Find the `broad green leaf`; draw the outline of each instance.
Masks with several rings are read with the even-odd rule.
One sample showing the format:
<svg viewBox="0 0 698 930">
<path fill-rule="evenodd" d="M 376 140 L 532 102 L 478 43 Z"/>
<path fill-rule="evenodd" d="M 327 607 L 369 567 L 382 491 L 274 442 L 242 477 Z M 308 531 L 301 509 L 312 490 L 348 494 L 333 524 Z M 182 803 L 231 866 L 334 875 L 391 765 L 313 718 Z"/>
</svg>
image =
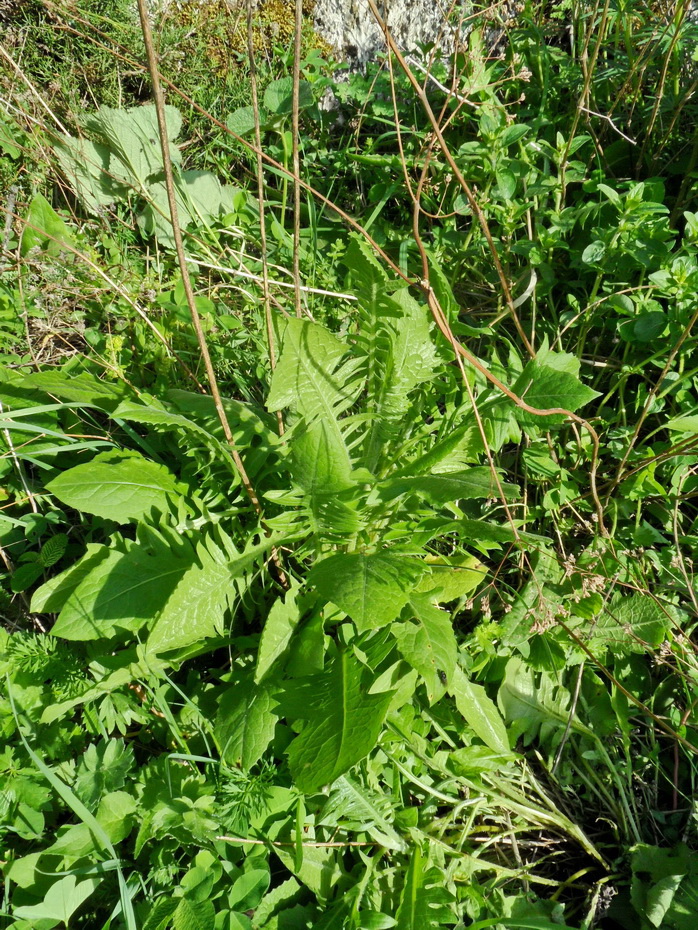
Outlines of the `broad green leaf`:
<svg viewBox="0 0 698 930">
<path fill-rule="evenodd" d="M 287 655 L 289 646 L 300 617 L 299 608 L 297 598 L 300 586 L 296 583 L 292 583 L 290 590 L 286 592 L 285 596 L 277 598 L 268 614 L 261 636 L 258 650 L 255 674 L 255 681 L 258 685 L 269 673 L 279 661 Z"/>
<path fill-rule="evenodd" d="M 273 709 L 276 703 L 272 697 L 270 689 L 266 684 L 255 684 L 251 674 L 244 674 L 237 680 L 234 686 L 226 690 L 220 697 L 214 732 L 222 757 L 228 765 L 247 771 L 259 761 L 274 736 L 277 714 Z"/>
<path fill-rule="evenodd" d="M 238 108 L 228 115 L 226 122 L 227 127 L 234 133 L 239 136 L 244 136 L 255 131 L 255 110 L 251 105 Z M 260 113 L 260 122 L 264 123 L 264 115 Z"/>
<path fill-rule="evenodd" d="M 36 372 L 26 375 L 23 382 L 26 386 L 40 390 L 64 400 L 97 407 L 110 413 L 123 398 L 126 391 L 124 384 L 106 382 L 86 372 L 68 374 L 58 370 Z"/>
<path fill-rule="evenodd" d="M 487 575 L 487 570 L 475 556 L 469 555 L 461 556 L 427 556 L 425 563 L 429 569 L 429 573 L 425 574 L 415 590 L 420 594 L 427 594 L 430 600 L 436 603 L 448 603 L 464 596 L 477 588 Z"/>
<path fill-rule="evenodd" d="M 424 564 L 415 558 L 396 555 L 389 552 L 380 552 L 370 555 L 362 553 L 340 554 L 331 556 L 314 565 L 308 577 L 308 583 L 315 586 L 320 594 L 350 616 L 360 632 L 385 626 L 397 617 L 424 573 Z"/>
<path fill-rule="evenodd" d="M 62 610 L 69 596 L 96 567 L 108 556 L 110 551 L 107 546 L 88 543 L 85 555 L 77 562 L 69 568 L 50 579 L 33 593 L 30 608 L 32 613 L 57 613 Z"/>
<path fill-rule="evenodd" d="M 410 602 L 415 614 L 415 622 L 393 623 L 391 631 L 397 642 L 398 648 L 403 657 L 422 677 L 425 681 L 429 703 L 433 704 L 443 696 L 455 670 L 457 657 L 457 645 L 450 618 L 450 614 L 433 605 L 426 595 L 412 595 Z"/>
<path fill-rule="evenodd" d="M 498 485 L 494 479 L 489 468 L 482 466 L 474 466 L 464 471 L 437 473 L 407 478 L 390 479 L 382 483 L 380 490 L 381 496 L 387 501 L 404 494 L 417 494 L 436 506 L 456 501 L 468 499 L 498 499 L 500 495 L 500 485 L 506 500 L 514 500 L 520 496 L 519 488 L 513 484 L 502 482 Z"/>
<path fill-rule="evenodd" d="M 255 568 L 260 560 L 279 540 L 275 537 L 263 537 L 260 543 L 253 542 L 241 553 L 225 552 L 212 540 L 207 546 L 202 543 L 197 546 L 197 561 L 188 566 L 158 617 L 146 645 L 147 653 L 152 654 L 179 649 L 222 632 L 225 608 L 234 603 L 239 593 L 246 585 L 245 575 Z"/>
<path fill-rule="evenodd" d="M 68 226 L 40 193 L 36 193 L 32 199 L 22 234 L 20 250 L 23 257 L 32 249 L 37 248 L 45 251 L 51 255 L 57 255 L 65 245 L 73 243 L 73 236 Z"/>
<path fill-rule="evenodd" d="M 273 887 L 266 893 L 255 911 L 255 929 L 265 927 L 269 924 L 275 914 L 282 911 L 286 913 L 298 898 L 300 886 L 296 878 L 289 878 Z"/>
<path fill-rule="evenodd" d="M 65 176 L 83 207 L 93 215 L 99 215 L 102 210 L 127 193 L 128 188 L 111 177 L 109 171 L 110 151 L 108 146 L 102 143 L 96 143 L 84 138 L 75 138 L 68 135 L 59 135 L 54 142 L 54 152 Z"/>
<path fill-rule="evenodd" d="M 248 870 L 236 879 L 228 896 L 228 903 L 230 907 L 241 911 L 245 911 L 256 908 L 269 887 L 270 881 L 270 872 L 266 869 L 257 868 Z"/>
<path fill-rule="evenodd" d="M 606 244 L 601 240 L 593 240 L 584 250 L 581 257 L 583 262 L 587 264 L 595 264 L 601 261 L 606 251 Z"/>
<path fill-rule="evenodd" d="M 688 416 L 676 417 L 669 421 L 666 425 L 667 428 L 674 431 L 692 433 L 698 433 L 698 415 L 686 415 Z"/>
<path fill-rule="evenodd" d="M 194 901 L 185 896 L 179 902 L 173 916 L 173 922 L 174 930 L 211 930 L 215 922 L 215 908 L 212 901 Z"/>
<path fill-rule="evenodd" d="M 92 640 L 110 636 L 118 629 L 135 631 L 159 614 L 174 589 L 192 563 L 193 553 L 188 558 L 180 558 L 164 550 L 153 552 L 141 546 L 132 545 L 127 552 L 113 548 L 70 594 L 52 630 L 55 636 L 72 640 Z"/>
<path fill-rule="evenodd" d="M 292 475 L 304 492 L 313 531 L 328 534 L 334 538 L 347 538 L 356 533 L 361 525 L 359 514 L 352 505 L 356 483 L 352 473 L 348 451 L 335 422 L 324 420 L 317 420 L 307 426 L 303 425 L 300 430 L 295 432 L 290 442 Z"/>
<path fill-rule="evenodd" d="M 129 835 L 134 824 L 136 808 L 136 799 L 125 791 L 115 791 L 104 796 L 100 802 L 95 817 L 112 844 L 118 844 Z M 102 849 L 102 845 L 95 837 L 88 823 L 80 823 L 72 826 L 55 841 L 48 849 L 48 853 L 59 855 L 69 862 L 73 862 L 83 857 L 94 853 Z"/>
<path fill-rule="evenodd" d="M 529 406 L 541 409 L 560 408 L 575 412 L 600 394 L 581 382 L 577 375 L 569 371 L 564 353 L 565 364 L 561 368 L 555 367 L 562 361 L 551 352 L 545 356 L 545 361 L 538 358 L 529 361 L 514 385 L 513 390 L 518 396 L 522 397 Z M 564 415 L 536 416 L 516 407 L 515 414 L 521 424 L 545 428 L 554 423 L 564 422 Z"/>
<path fill-rule="evenodd" d="M 324 667 L 325 645 L 324 621 L 321 613 L 317 613 L 304 621 L 298 629 L 290 644 L 289 655 L 286 665 L 286 673 L 293 678 L 299 678 L 322 671 Z"/>
<path fill-rule="evenodd" d="M 171 927 L 172 917 L 178 905 L 178 899 L 167 897 L 161 897 L 156 900 L 143 925 L 143 930 L 167 930 Z"/>
<path fill-rule="evenodd" d="M 123 523 L 133 519 L 140 520 L 146 516 L 154 509 L 164 512 L 169 510 L 168 495 L 178 495 L 182 488 L 174 476 L 162 465 L 152 462 L 135 452 L 114 451 L 99 454 L 90 462 L 65 471 L 46 485 L 47 489 L 65 504 L 78 510 Z"/>
<path fill-rule="evenodd" d="M 293 80 L 290 76 L 270 81 L 265 90 L 263 102 L 265 108 L 275 115 L 290 114 L 292 109 Z M 309 82 L 302 80 L 299 83 L 299 106 L 302 109 L 313 105 L 312 87 Z"/>
<path fill-rule="evenodd" d="M 616 594 L 595 621 L 591 633 L 591 649 L 603 645 L 618 653 L 645 652 L 648 646 L 655 648 L 660 645 L 671 628 L 673 615 L 670 608 L 666 612 L 651 596 L 638 593 L 627 596 Z"/>
<path fill-rule="evenodd" d="M 271 411 L 293 408 L 310 423 L 318 416 L 330 423 L 354 403 L 356 396 L 356 386 L 351 382 L 356 363 L 352 361 L 338 368 L 340 362 L 350 348 L 319 324 L 291 317 L 285 324 L 280 356 L 273 375 L 266 407 Z"/>
<path fill-rule="evenodd" d="M 510 930 L 575 930 L 565 924 L 550 921 L 545 918 L 507 918 L 497 917 L 491 919 L 480 921 L 470 924 L 468 930 L 489 930 L 489 928 L 496 930 L 501 927 L 510 928 Z"/>
<path fill-rule="evenodd" d="M 327 666 L 322 674 L 286 683 L 278 698 L 280 705 L 279 713 L 305 721 L 303 728 L 288 748 L 289 763 L 294 782 L 304 792 L 313 793 L 332 782 L 368 754 L 374 747 L 382 728 L 383 721 L 392 697 L 392 692 L 369 694 L 363 680 L 365 668 L 349 651 L 343 651 Z"/>
<path fill-rule="evenodd" d="M 72 916 L 78 909 L 91 895 L 101 882 L 101 878 L 88 878 L 79 882 L 74 875 L 67 875 L 54 883 L 46 894 L 44 900 L 40 904 L 20 906 L 13 909 L 13 916 L 18 919 L 31 921 L 31 926 L 36 926 L 40 922 L 39 926 L 44 930 L 62 923 L 67 927 Z"/>
<path fill-rule="evenodd" d="M 224 205 L 224 194 L 219 179 L 209 171 L 180 171 L 175 179 L 175 197 L 177 204 L 178 221 L 181 228 L 185 229 L 193 225 L 197 228 L 210 228 L 222 213 Z M 170 216 L 170 208 L 165 181 L 158 181 L 148 185 L 148 202 L 138 217 L 139 226 L 146 236 L 154 235 L 165 248 L 174 248 L 175 243 Z"/>
<path fill-rule="evenodd" d="M 79 761 L 73 788 L 77 797 L 91 809 L 95 808 L 103 795 L 120 789 L 124 786 L 127 774 L 134 764 L 133 748 L 120 739 L 108 738 L 89 745 Z"/>
<path fill-rule="evenodd" d="M 146 105 L 123 109 L 114 109 L 104 106 L 100 107 L 96 114 L 84 121 L 87 128 L 100 136 L 103 141 L 110 149 L 109 175 L 133 187 L 141 193 L 147 192 L 149 179 L 163 171 L 162 157 L 155 105 Z M 181 154 L 173 142 L 181 131 L 182 119 L 178 109 L 168 105 L 165 111 L 170 157 L 174 164 L 181 163 Z"/>
<path fill-rule="evenodd" d="M 495 704 L 488 696 L 483 686 L 471 682 L 461 668 L 456 666 L 449 689 L 454 697 L 457 708 L 469 726 L 484 743 L 496 753 L 509 754 L 510 749 L 505 725 L 500 713 Z"/>
</svg>

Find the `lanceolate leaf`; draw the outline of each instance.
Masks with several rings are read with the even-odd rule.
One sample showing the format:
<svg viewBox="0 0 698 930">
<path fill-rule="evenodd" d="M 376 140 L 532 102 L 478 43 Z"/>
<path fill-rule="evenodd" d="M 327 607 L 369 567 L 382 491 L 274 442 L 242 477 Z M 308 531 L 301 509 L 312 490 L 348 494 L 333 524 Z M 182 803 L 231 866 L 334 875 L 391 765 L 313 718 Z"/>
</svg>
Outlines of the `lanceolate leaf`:
<svg viewBox="0 0 698 930">
<path fill-rule="evenodd" d="M 455 667 L 450 690 L 454 697 L 458 710 L 476 735 L 494 752 L 506 754 L 510 751 L 506 728 L 500 713 L 495 704 L 487 694 L 483 686 L 471 682 L 460 667 Z"/>
<path fill-rule="evenodd" d="M 415 846 L 405 878 L 397 914 L 396 930 L 430 930 L 446 924 L 453 925 L 455 921 L 453 912 L 449 906 L 452 897 L 444 887 L 444 874 L 439 868 L 428 869 L 429 864 L 420 847 Z"/>
<path fill-rule="evenodd" d="M 371 629 L 378 629 L 396 618 L 425 571 L 423 563 L 416 559 L 384 552 L 374 554 L 355 553 L 334 555 L 316 564 L 310 572 L 308 581 L 317 588 L 318 592 L 348 614 L 355 623 L 360 632 Z"/>
<path fill-rule="evenodd" d="M 319 419 L 295 433 L 291 442 L 291 457 L 293 477 L 305 493 L 311 524 L 314 531 L 329 534 L 334 537 L 348 537 L 358 530 L 360 522 L 357 512 L 351 506 L 350 500 L 344 501 L 344 497 L 354 497 L 348 493 L 355 487 L 348 451 L 335 422 Z"/>
<path fill-rule="evenodd" d="M 367 359 L 370 370 L 367 407 L 372 416 L 372 424 L 366 440 L 365 465 L 371 471 L 378 465 L 384 444 L 399 435 L 399 424 L 410 405 L 410 393 L 419 385 L 433 376 L 436 362 L 436 353 L 430 337 L 427 311 L 410 296 L 407 289 L 402 289 L 389 299 L 384 298 L 380 306 L 374 301 L 373 306 L 363 307 L 365 314 L 378 317 L 370 321 L 377 332 Z"/>
<path fill-rule="evenodd" d="M 362 680 L 365 669 L 349 651 L 343 651 L 325 668 L 324 673 L 286 684 L 278 698 L 280 702 L 279 713 L 306 721 L 300 733 L 288 748 L 289 763 L 295 783 L 303 792 L 312 793 L 331 783 L 369 753 L 377 741 L 393 692 L 369 694 Z"/>
<path fill-rule="evenodd" d="M 230 766 L 239 767 L 246 771 L 256 764 L 267 748 L 273 737 L 277 716 L 272 709 L 276 704 L 267 685 L 254 683 L 251 673 L 246 673 L 220 696 L 214 732 L 222 757 Z"/>
<path fill-rule="evenodd" d="M 153 509 L 164 511 L 168 509 L 168 495 L 177 495 L 181 488 L 175 477 L 163 466 L 148 460 L 138 454 L 118 451 L 99 454 L 92 461 L 65 471 L 47 485 L 48 490 L 64 503 L 78 510 L 123 523 L 133 519 L 141 519 Z"/>
<path fill-rule="evenodd" d="M 450 615 L 432 604 L 426 595 L 413 595 L 410 602 L 416 617 L 415 622 L 399 623 L 393 624 L 391 631 L 395 637 L 400 652 L 405 659 L 422 677 L 425 681 L 429 703 L 433 704 L 442 697 L 455 669 L 457 654 L 457 646 L 450 619 Z"/>
<path fill-rule="evenodd" d="M 259 645 L 255 674 L 255 682 L 259 683 L 266 677 L 280 659 L 286 655 L 300 617 L 299 608 L 297 603 L 298 585 L 294 584 L 284 597 L 280 597 L 274 602 L 265 622 Z"/>
<path fill-rule="evenodd" d="M 434 504 L 439 505 L 464 499 L 500 498 L 500 489 L 507 500 L 516 499 L 520 493 L 517 486 L 503 481 L 496 482 L 489 468 L 480 466 L 474 466 L 464 471 L 437 473 L 421 476 L 394 479 L 384 482 L 381 487 L 381 496 L 388 500 L 406 494 L 416 494 Z"/>
</svg>

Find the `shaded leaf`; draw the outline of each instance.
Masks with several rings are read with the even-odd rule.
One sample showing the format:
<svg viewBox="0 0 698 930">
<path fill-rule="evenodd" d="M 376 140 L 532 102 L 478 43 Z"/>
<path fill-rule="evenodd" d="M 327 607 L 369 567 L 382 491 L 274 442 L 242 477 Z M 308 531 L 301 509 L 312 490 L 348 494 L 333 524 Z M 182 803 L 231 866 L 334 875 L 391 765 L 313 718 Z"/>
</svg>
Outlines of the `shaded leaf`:
<svg viewBox="0 0 698 930">
<path fill-rule="evenodd" d="M 362 680 L 365 669 L 349 651 L 343 651 L 327 666 L 322 674 L 287 683 L 278 696 L 280 712 L 288 716 L 306 721 L 300 733 L 291 743 L 288 750 L 289 764 L 295 782 L 303 792 L 312 793 L 331 783 L 369 753 L 377 741 L 393 692 L 369 694 Z"/>
</svg>

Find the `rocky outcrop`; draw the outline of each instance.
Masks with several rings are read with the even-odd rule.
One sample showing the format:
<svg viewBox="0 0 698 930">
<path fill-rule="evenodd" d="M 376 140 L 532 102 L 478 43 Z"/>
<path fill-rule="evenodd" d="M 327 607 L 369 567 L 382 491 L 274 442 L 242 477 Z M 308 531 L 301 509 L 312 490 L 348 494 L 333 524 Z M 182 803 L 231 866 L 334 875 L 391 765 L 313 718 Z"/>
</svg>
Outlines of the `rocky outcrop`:
<svg viewBox="0 0 698 930">
<path fill-rule="evenodd" d="M 378 0 L 377 5 L 395 41 L 402 50 L 413 53 L 423 43 L 436 43 L 442 53 L 447 55 L 451 52 L 459 30 L 459 12 L 464 19 L 469 5 L 467 0 L 459 0 L 454 4 L 442 3 L 437 0 Z M 352 65 L 363 66 L 385 48 L 385 38 L 366 0 L 316 0 L 314 12 L 314 26 L 317 33 L 344 59 Z"/>
</svg>

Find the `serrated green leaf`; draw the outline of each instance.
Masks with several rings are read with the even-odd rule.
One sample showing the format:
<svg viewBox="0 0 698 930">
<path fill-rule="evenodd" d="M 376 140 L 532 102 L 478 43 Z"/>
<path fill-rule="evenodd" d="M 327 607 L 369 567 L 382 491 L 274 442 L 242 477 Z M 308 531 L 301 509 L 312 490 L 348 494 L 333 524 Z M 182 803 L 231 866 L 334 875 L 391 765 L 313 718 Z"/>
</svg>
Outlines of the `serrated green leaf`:
<svg viewBox="0 0 698 930">
<path fill-rule="evenodd" d="M 39 557 L 42 567 L 46 569 L 50 568 L 58 562 L 64 554 L 68 543 L 68 536 L 64 533 L 58 533 L 52 537 L 42 546 Z"/>
<path fill-rule="evenodd" d="M 315 586 L 320 594 L 349 615 L 360 632 L 383 627 L 397 617 L 421 578 L 425 570 L 423 563 L 416 559 L 392 554 L 388 552 L 380 552 L 372 555 L 362 553 L 340 554 L 331 556 L 314 565 L 308 577 L 308 583 Z"/>
<path fill-rule="evenodd" d="M 500 754 L 509 754 L 510 750 L 505 724 L 495 704 L 488 696 L 483 686 L 471 682 L 460 668 L 456 666 L 449 689 L 454 697 L 458 710 L 476 735 L 493 751 Z"/>
<path fill-rule="evenodd" d="M 600 615 L 596 618 L 591 634 L 591 648 L 604 645 L 616 652 L 622 653 L 645 652 L 648 646 L 657 648 L 665 638 L 672 625 L 672 618 L 653 598 L 647 595 L 637 593 L 627 596 L 616 594 Z"/>
<path fill-rule="evenodd" d="M 449 614 L 435 606 L 426 595 L 412 595 L 410 602 L 415 614 L 415 622 L 393 623 L 391 630 L 402 656 L 422 677 L 425 681 L 429 703 L 433 704 L 443 696 L 454 672 L 457 658 L 457 645 Z"/>
<path fill-rule="evenodd" d="M 299 585 L 295 582 L 284 597 L 280 597 L 274 602 L 265 622 L 260 640 L 255 671 L 255 682 L 258 684 L 265 678 L 278 662 L 286 656 L 292 638 L 300 618 L 297 596 L 299 592 Z"/>
<path fill-rule="evenodd" d="M 288 750 L 289 764 L 294 781 L 303 792 L 312 793 L 331 783 L 369 753 L 376 743 L 393 693 L 368 694 L 363 679 L 365 669 L 349 651 L 343 651 L 327 666 L 322 674 L 287 683 L 279 695 L 280 713 L 306 721 L 301 732 L 291 743 Z"/>
<path fill-rule="evenodd" d="M 146 652 L 151 655 L 179 649 L 221 633 L 225 610 L 237 599 L 239 592 L 246 586 L 245 575 L 257 565 L 258 560 L 279 541 L 274 537 L 264 537 L 261 543 L 251 543 L 244 551 L 233 556 L 223 551 L 213 541 L 208 548 L 202 544 L 197 547 L 197 561 L 189 564 L 179 578 L 175 587 L 159 614 L 146 644 Z"/>
<path fill-rule="evenodd" d="M 154 509 L 164 512 L 169 510 L 168 496 L 180 494 L 181 486 L 174 476 L 162 465 L 152 462 L 133 452 L 114 451 L 99 454 L 90 462 L 65 471 L 46 485 L 47 489 L 65 504 L 79 510 L 121 523 L 134 519 L 142 519 Z"/>
<path fill-rule="evenodd" d="M 563 367 L 555 367 L 558 362 L 554 353 L 548 353 L 544 361 L 538 358 L 529 361 L 513 387 L 514 393 L 523 398 L 529 406 L 541 409 L 560 408 L 574 412 L 600 395 L 581 382 L 575 374 Z M 536 416 L 516 407 L 515 413 L 517 420 L 527 426 L 538 426 L 542 428 L 554 423 L 564 422 L 564 415 Z"/>
<path fill-rule="evenodd" d="M 353 404 L 357 391 L 346 384 L 348 379 L 346 365 L 337 370 L 340 362 L 349 351 L 349 347 L 319 324 L 293 318 L 286 321 L 280 356 L 275 369 L 267 402 L 267 408 L 271 411 L 281 410 L 287 407 L 293 408 L 310 423 L 318 416 L 328 422 L 333 421 Z"/>
<path fill-rule="evenodd" d="M 424 855 L 420 847 L 416 846 L 412 853 L 402 889 L 397 915 L 396 930 L 429 930 L 440 927 L 445 923 L 451 925 L 456 922 L 452 909 L 448 906 L 453 898 L 444 887 L 443 874 L 439 868 L 428 868 L 429 860 Z"/>
<path fill-rule="evenodd" d="M 254 683 L 252 675 L 248 673 L 240 677 L 234 686 L 224 692 L 220 697 L 214 732 L 222 757 L 230 766 L 240 767 L 246 772 L 259 761 L 274 736 L 274 730 L 278 718 L 274 711 L 275 703 L 268 685 Z"/>
<path fill-rule="evenodd" d="M 334 782 L 330 795 L 322 810 L 320 822 L 328 826 L 338 826 L 343 825 L 347 828 L 367 832 L 379 843 L 386 848 L 401 851 L 406 850 L 406 844 L 392 825 L 392 807 L 390 798 L 370 790 L 344 774 Z"/>
<path fill-rule="evenodd" d="M 173 916 L 174 930 L 211 930 L 215 922 L 215 907 L 211 901 L 193 901 L 184 896 L 179 902 Z"/>
<path fill-rule="evenodd" d="M 426 308 L 416 302 L 405 287 L 388 298 L 374 299 L 362 310 L 369 318 L 368 324 L 369 338 L 365 346 L 369 368 L 366 407 L 371 416 L 371 425 L 365 440 L 365 465 L 371 471 L 377 467 L 386 444 L 399 436 L 399 424 L 411 405 L 410 395 L 414 389 L 434 376 L 436 368 L 436 351 L 430 336 L 430 326 Z"/>
</svg>

